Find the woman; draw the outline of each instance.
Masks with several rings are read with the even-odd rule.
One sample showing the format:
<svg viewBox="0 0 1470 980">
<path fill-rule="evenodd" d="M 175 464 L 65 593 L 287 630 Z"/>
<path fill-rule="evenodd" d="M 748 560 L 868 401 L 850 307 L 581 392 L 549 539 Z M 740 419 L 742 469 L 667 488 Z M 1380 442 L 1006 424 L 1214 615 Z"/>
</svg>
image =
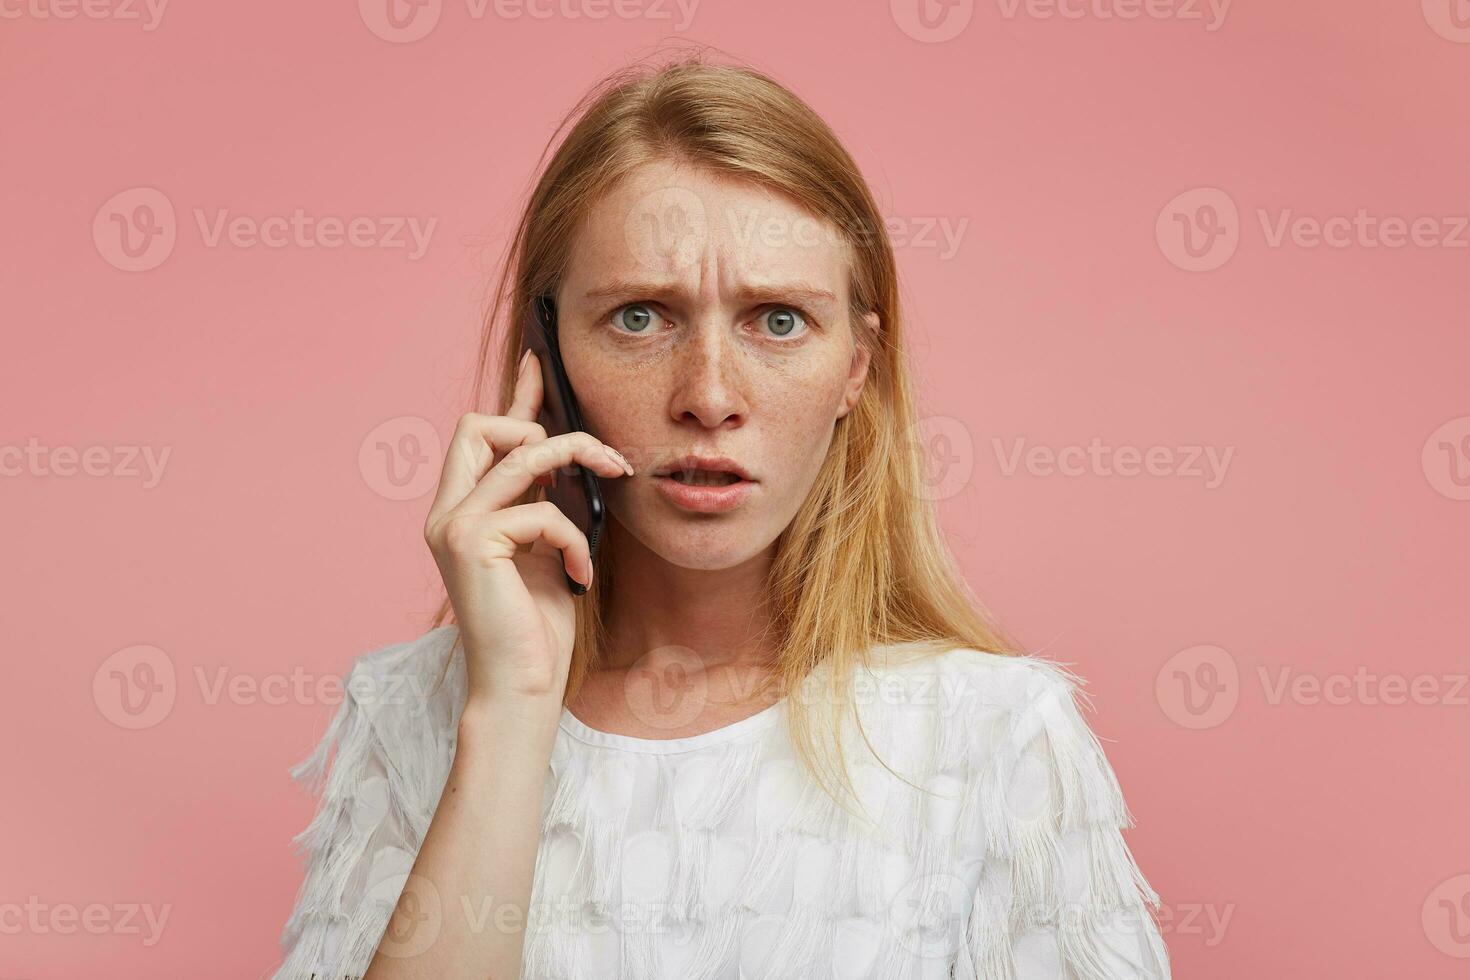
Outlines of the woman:
<svg viewBox="0 0 1470 980">
<path fill-rule="evenodd" d="M 425 534 L 449 593 L 437 629 L 358 659 L 340 713 L 298 775 L 320 780 L 336 747 L 318 815 L 299 839 L 311 856 L 277 977 L 677 977 L 682 978 L 1169 977 L 1166 952 L 1150 907 L 1158 902 L 1120 835 L 1131 822 L 1112 769 L 1079 712 L 1080 680 L 1055 663 L 1015 654 L 962 583 L 937 531 L 927 496 L 899 319 L 894 261 L 881 216 L 853 161 L 826 125 L 795 96 L 760 73 L 693 60 L 612 78 L 584 101 L 536 186 L 515 234 L 482 346 L 474 403 L 501 325 L 499 413 L 465 415 L 448 450 Z M 555 297 L 561 352 L 589 432 L 549 436 L 535 421 L 543 393 L 534 355 L 517 363 L 525 312 L 542 293 Z M 594 570 L 583 533 L 539 494 L 557 470 L 577 463 L 600 476 L 611 518 Z M 576 598 L 565 575 L 591 587 Z"/>
</svg>

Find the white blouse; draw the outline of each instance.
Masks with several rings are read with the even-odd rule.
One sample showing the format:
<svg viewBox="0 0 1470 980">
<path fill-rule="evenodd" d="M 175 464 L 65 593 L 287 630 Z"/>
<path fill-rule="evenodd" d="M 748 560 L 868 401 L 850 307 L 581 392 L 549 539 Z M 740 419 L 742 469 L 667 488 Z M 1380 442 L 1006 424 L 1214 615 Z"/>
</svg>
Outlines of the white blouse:
<svg viewBox="0 0 1470 980">
<path fill-rule="evenodd" d="M 598 732 L 563 710 L 548 769 L 522 977 L 561 980 L 658 977 L 685 980 L 983 978 L 987 980 L 1170 978 L 1167 952 L 1150 907 L 1159 905 L 1120 833 L 1133 822 L 1101 746 L 1079 713 L 1080 679 L 1058 663 L 960 648 L 921 659 L 905 658 L 901 647 L 882 647 L 854 680 L 851 697 L 870 743 L 907 784 L 878 762 L 850 721 L 842 742 L 863 814 L 841 809 L 805 774 L 785 732 L 786 699 L 726 727 L 690 737 L 656 740 Z M 295 842 L 308 854 L 305 879 L 282 937 L 286 957 L 277 979 L 361 977 L 384 933 L 448 778 L 467 684 L 455 626 L 447 626 L 359 657 L 346 681 L 347 695 L 316 751 L 291 772 L 322 791 L 319 813 Z M 443 909 L 495 929 L 494 903 Z M 400 956 L 433 942 L 425 936 L 396 936 Z M 452 660 L 444 684 L 433 690 L 447 656 Z"/>
</svg>

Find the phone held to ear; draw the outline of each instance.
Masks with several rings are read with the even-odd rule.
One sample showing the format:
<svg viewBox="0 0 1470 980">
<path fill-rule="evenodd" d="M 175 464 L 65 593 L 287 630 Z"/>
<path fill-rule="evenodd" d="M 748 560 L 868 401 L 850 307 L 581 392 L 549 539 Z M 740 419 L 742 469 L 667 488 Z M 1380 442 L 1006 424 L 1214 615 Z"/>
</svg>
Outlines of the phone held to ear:
<svg viewBox="0 0 1470 980">
<path fill-rule="evenodd" d="M 574 431 L 586 431 L 559 352 L 556 311 L 553 297 L 543 295 L 533 298 L 524 333 L 523 350 L 529 348 L 536 356 L 542 374 L 543 396 L 538 420 L 549 437 Z M 557 469 L 554 486 L 546 488 L 546 495 L 586 536 L 594 565 L 605 519 L 605 509 L 598 479 L 594 473 L 579 464 L 574 463 Z M 573 595 L 583 595 L 588 589 L 569 575 L 564 576 Z"/>
</svg>

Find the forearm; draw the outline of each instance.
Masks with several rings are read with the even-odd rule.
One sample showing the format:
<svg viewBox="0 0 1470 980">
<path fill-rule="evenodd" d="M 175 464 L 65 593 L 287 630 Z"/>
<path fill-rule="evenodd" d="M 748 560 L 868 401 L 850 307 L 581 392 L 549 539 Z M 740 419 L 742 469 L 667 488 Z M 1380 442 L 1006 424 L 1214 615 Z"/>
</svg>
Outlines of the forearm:
<svg viewBox="0 0 1470 980">
<path fill-rule="evenodd" d="M 364 980 L 422 980 L 463 977 L 515 980 L 519 978 L 524 934 L 540 832 L 540 819 L 546 773 L 561 707 L 559 700 L 521 700 L 471 700 L 462 713 L 454 762 L 402 897 Z"/>
</svg>

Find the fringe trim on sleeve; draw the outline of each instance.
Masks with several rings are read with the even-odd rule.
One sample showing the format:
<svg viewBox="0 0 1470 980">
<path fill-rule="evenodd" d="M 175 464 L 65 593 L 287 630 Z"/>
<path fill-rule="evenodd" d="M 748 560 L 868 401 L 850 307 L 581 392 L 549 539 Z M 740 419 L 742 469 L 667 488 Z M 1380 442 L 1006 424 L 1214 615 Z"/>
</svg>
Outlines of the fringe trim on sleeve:
<svg viewBox="0 0 1470 980">
<path fill-rule="evenodd" d="M 1160 903 L 1120 833 L 1135 823 L 1100 743 L 1079 712 L 1078 701 L 1085 702 L 1080 678 L 1057 663 L 1026 657 L 1035 669 L 1034 693 L 1024 708 L 1014 712 L 993 764 L 987 767 L 976 785 L 987 838 L 988 861 L 968 917 L 954 976 L 959 980 L 1014 980 L 1016 943 L 1026 936 L 1054 937 L 1060 973 L 1069 980 L 1169 979 L 1167 952 L 1152 912 Z"/>
<path fill-rule="evenodd" d="M 306 874 L 280 939 L 287 956 L 275 975 L 278 980 L 361 977 L 377 949 L 429 823 L 452 758 L 457 695 L 463 682 L 463 661 L 453 663 L 442 694 L 428 696 L 446 656 L 452 655 L 458 632 L 449 626 L 360 657 L 349 674 L 341 704 L 315 750 L 289 771 L 292 777 L 320 798 L 316 816 L 291 842 L 306 859 Z"/>
</svg>

